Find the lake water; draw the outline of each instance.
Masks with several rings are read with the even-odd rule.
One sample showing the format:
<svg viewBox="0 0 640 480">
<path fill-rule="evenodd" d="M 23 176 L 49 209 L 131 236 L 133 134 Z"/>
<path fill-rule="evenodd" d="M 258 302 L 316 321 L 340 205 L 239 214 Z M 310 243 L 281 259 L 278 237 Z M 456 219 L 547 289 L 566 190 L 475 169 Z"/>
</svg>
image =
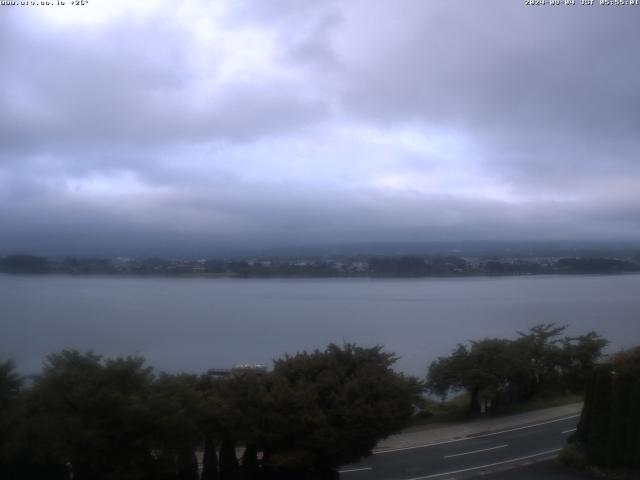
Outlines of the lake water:
<svg viewBox="0 0 640 480">
<path fill-rule="evenodd" d="M 22 276 L 0 275 L 0 357 L 15 359 L 22 373 L 37 372 L 46 355 L 64 348 L 90 349 L 105 355 L 139 353 L 160 370 L 202 372 L 211 367 L 226 368 L 244 362 L 269 364 L 280 355 L 324 346 L 331 342 L 355 342 L 365 347 L 380 344 L 401 356 L 396 369 L 412 374 L 424 376 L 428 362 L 449 352 L 459 342 L 487 337 L 516 337 L 516 332 L 546 321 L 569 325 L 570 335 L 595 330 L 610 340 L 612 350 L 640 344 L 640 275 L 602 276 L 549 276 L 437 279 L 294 279 L 290 280 L 60 276 Z"/>
</svg>

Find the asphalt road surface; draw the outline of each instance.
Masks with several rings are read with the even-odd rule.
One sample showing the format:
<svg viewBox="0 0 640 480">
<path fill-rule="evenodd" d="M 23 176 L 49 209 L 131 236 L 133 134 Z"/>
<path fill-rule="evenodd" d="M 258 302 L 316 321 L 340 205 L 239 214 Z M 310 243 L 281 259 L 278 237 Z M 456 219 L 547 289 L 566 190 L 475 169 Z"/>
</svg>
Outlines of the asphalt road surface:
<svg viewBox="0 0 640 480">
<path fill-rule="evenodd" d="M 425 445 L 393 449 L 377 452 L 360 463 L 346 466 L 340 469 L 340 480 L 447 480 L 468 478 L 489 472 L 499 472 L 514 466 L 523 465 L 554 457 L 566 443 L 566 440 L 575 430 L 580 415 L 573 415 L 473 436 Z"/>
<path fill-rule="evenodd" d="M 490 473 L 482 476 L 482 480 L 593 480 L 594 477 L 585 472 L 577 472 L 561 466 L 553 460 L 538 462 L 532 464 Z"/>
</svg>

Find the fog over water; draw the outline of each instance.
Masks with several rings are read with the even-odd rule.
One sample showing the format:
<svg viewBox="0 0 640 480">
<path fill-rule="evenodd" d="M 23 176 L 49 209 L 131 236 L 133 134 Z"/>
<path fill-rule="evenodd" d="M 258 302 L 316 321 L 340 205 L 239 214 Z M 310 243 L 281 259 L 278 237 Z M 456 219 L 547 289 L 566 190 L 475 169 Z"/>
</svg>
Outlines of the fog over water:
<svg viewBox="0 0 640 480">
<path fill-rule="evenodd" d="M 37 372 L 46 355 L 64 348 L 92 349 L 97 353 L 108 355 L 139 353 L 159 370 L 201 372 L 212 367 L 226 368 L 242 362 L 269 363 L 282 354 L 321 347 L 331 342 L 355 342 L 364 346 L 381 344 L 401 357 L 397 364 L 398 370 L 422 376 L 429 361 L 450 351 L 459 342 L 487 337 L 517 336 L 516 332 L 542 322 L 569 324 L 568 334 L 582 334 L 594 329 L 611 341 L 611 350 L 640 343 L 640 275 L 602 276 L 552 276 L 398 280 L 392 279 L 312 279 L 306 280 L 198 279 L 77 276 L 18 276 L 0 275 L 0 315 L 3 331 L 0 337 L 0 357 L 14 358 L 23 373 Z"/>
</svg>

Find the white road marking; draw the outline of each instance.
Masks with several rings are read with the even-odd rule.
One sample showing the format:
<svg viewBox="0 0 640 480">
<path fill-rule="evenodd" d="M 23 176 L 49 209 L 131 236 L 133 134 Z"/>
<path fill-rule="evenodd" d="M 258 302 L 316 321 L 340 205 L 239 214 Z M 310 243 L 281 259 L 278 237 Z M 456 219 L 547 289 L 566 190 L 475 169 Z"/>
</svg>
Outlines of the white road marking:
<svg viewBox="0 0 640 480">
<path fill-rule="evenodd" d="M 569 433 L 574 432 L 578 429 L 577 428 L 573 428 L 571 429 L 565 430 L 561 432 L 561 434 L 565 434 Z"/>
<path fill-rule="evenodd" d="M 510 432 L 541 426 L 562 421 L 567 420 L 574 418 L 580 417 L 580 414 L 570 416 L 559 419 L 551 420 L 532 425 L 520 427 L 513 428 L 497 432 L 490 433 L 474 436 L 468 437 L 468 439 L 488 437 Z"/>
<path fill-rule="evenodd" d="M 382 450 L 373 452 L 373 455 L 377 455 L 415 449 L 430 447 L 438 445 L 441 445 L 487 437 L 517 431 L 567 420 L 579 417 L 580 414 L 547 421 L 531 425 L 522 426 L 496 432 L 488 433 L 479 435 L 469 436 L 459 438 L 445 441 L 417 445 L 406 447 L 401 447 Z"/>
<path fill-rule="evenodd" d="M 480 449 L 472 451 L 460 453 L 444 456 L 445 459 L 457 457 L 467 455 L 483 452 L 499 449 L 508 447 L 508 444 L 503 444 L 505 445 L 501 445 L 488 448 Z"/>
<path fill-rule="evenodd" d="M 372 470 L 372 467 L 364 467 L 362 468 L 358 468 L 342 470 L 339 470 L 339 473 L 348 473 L 364 471 Z"/>
<path fill-rule="evenodd" d="M 484 465 L 454 471 L 446 472 L 424 476 L 411 478 L 406 480 L 425 480 L 438 477 L 449 475 L 453 475 L 470 471 L 488 468 L 520 461 L 559 452 L 559 451 L 563 449 L 556 449 L 542 452 L 535 454 L 516 458 Z"/>
<path fill-rule="evenodd" d="M 438 442 L 433 443 L 423 444 L 406 447 L 401 447 L 388 449 L 384 450 L 374 451 L 372 455 L 377 455 L 396 452 L 401 451 L 417 449 L 424 448 L 452 443 L 469 440 L 472 438 L 478 438 L 476 437 L 462 437 L 460 438 Z"/>
</svg>

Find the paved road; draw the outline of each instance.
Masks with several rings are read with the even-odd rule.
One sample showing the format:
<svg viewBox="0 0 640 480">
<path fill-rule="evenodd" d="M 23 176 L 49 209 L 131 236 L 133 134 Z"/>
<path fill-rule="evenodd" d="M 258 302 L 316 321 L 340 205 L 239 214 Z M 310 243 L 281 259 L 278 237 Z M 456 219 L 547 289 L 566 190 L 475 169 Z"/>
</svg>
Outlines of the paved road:
<svg viewBox="0 0 640 480">
<path fill-rule="evenodd" d="M 585 472 L 577 472 L 561 466 L 555 460 L 546 460 L 548 461 L 537 462 L 532 464 L 490 473 L 482 476 L 482 480 L 593 480 L 594 477 Z"/>
<path fill-rule="evenodd" d="M 552 457 L 565 445 L 567 437 L 574 431 L 578 420 L 578 415 L 569 415 L 532 424 L 527 424 L 498 431 L 424 445 L 417 445 L 380 451 L 360 463 L 342 467 L 340 478 L 346 480 L 446 480 L 467 478 L 490 471 L 497 471 L 513 465 L 520 465 Z"/>
</svg>

